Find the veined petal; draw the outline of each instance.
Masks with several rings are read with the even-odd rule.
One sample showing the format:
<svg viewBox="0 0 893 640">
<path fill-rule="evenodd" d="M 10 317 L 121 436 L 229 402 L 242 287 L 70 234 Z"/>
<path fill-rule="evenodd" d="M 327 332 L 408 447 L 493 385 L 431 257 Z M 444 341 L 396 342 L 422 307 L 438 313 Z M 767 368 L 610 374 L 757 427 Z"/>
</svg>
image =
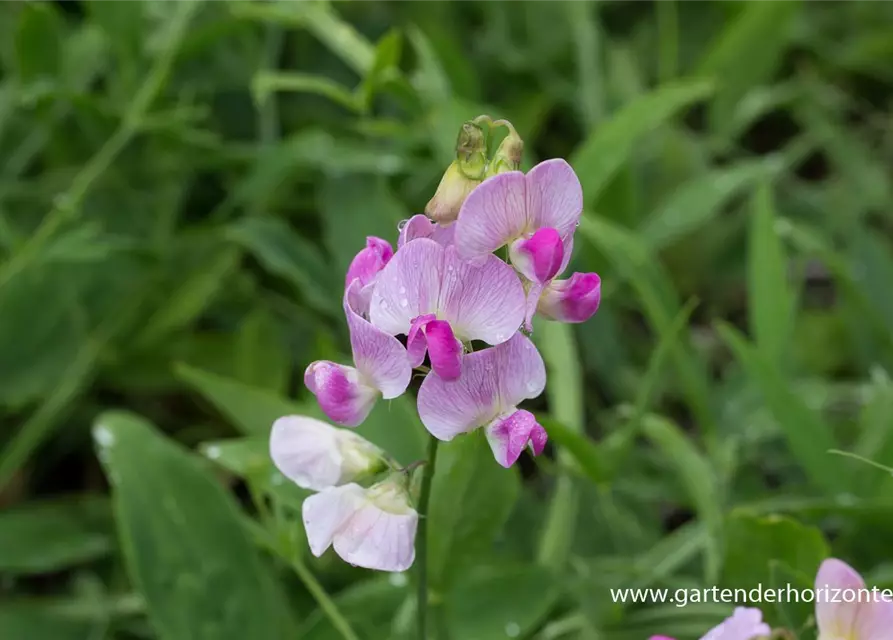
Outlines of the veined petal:
<svg viewBox="0 0 893 640">
<path fill-rule="evenodd" d="M 358 253 L 352 261 L 347 272 L 345 282 L 345 289 L 356 279 L 360 279 L 361 287 L 369 284 L 393 256 L 393 249 L 387 241 L 373 236 L 369 236 L 366 243 L 366 247 Z"/>
<path fill-rule="evenodd" d="M 506 408 L 515 406 L 524 400 L 535 398 L 543 392 L 546 382 L 546 372 L 544 363 L 532 341 L 521 333 L 515 333 L 510 340 L 493 348 L 494 370 L 497 381 L 501 407 Z M 492 349 L 486 349 L 480 353 L 486 353 Z"/>
<path fill-rule="evenodd" d="M 818 570 L 815 584 L 816 594 L 816 617 L 820 640 L 835 640 L 839 638 L 858 640 L 873 640 L 873 638 L 863 637 L 856 633 L 862 613 L 867 603 L 860 603 L 858 597 L 852 602 L 843 602 L 841 597 L 834 598 L 834 591 L 840 594 L 842 590 L 852 590 L 857 594 L 867 587 L 860 575 L 851 567 L 841 560 L 831 558 L 824 561 Z"/>
<path fill-rule="evenodd" d="M 530 238 L 519 238 L 510 245 L 510 254 L 513 265 L 529 280 L 539 283 L 546 283 L 558 274 L 564 261 L 564 247 L 562 239 L 556 229 L 549 227 L 539 228 Z"/>
<path fill-rule="evenodd" d="M 419 238 L 402 246 L 379 275 L 372 298 L 370 316 L 372 324 L 391 335 L 408 334 L 413 319 L 424 314 L 435 313 L 442 277 L 444 248 L 432 240 L 425 238 Z"/>
<path fill-rule="evenodd" d="M 504 342 L 519 328 L 524 319 L 525 307 L 525 297 L 523 285 L 512 268 L 493 255 L 485 256 L 479 266 L 461 259 L 456 247 L 447 247 L 444 256 L 443 281 L 438 304 L 442 319 L 448 320 L 459 340 L 481 340 L 494 345 Z"/>
<path fill-rule="evenodd" d="M 409 332 L 407 335 L 407 353 L 409 357 L 410 365 L 414 368 L 420 366 L 424 360 L 427 349 L 427 341 L 424 329 L 427 324 L 436 319 L 435 314 L 424 314 L 412 320 Z"/>
<path fill-rule="evenodd" d="M 305 385 L 316 397 L 320 407 L 327 417 L 340 425 L 355 427 L 363 422 L 377 399 L 378 391 L 364 382 L 363 377 L 357 369 L 328 361 L 315 361 L 307 367 L 304 377 Z M 403 360 L 409 366 L 404 355 Z"/>
<path fill-rule="evenodd" d="M 417 214 L 406 221 L 399 229 L 398 249 L 408 242 L 420 238 L 428 238 L 444 246 L 453 243 L 455 228 L 455 223 L 443 225 L 430 220 L 427 216 L 421 214 Z"/>
<path fill-rule="evenodd" d="M 495 370 L 496 359 L 493 352 L 500 347 L 494 347 L 465 355 L 462 360 L 462 372 L 458 379 L 448 382 L 433 371 L 424 379 L 418 394 L 418 408 L 420 417 L 427 430 L 437 438 L 447 441 L 452 440 L 455 436 L 472 430 L 489 422 L 499 413 L 499 396 Z"/>
<path fill-rule="evenodd" d="M 462 360 L 462 372 L 458 379 L 446 382 L 433 370 L 425 379 L 418 394 L 418 408 L 421 420 L 428 431 L 441 440 L 450 440 L 457 435 L 488 424 L 501 413 L 511 410 L 524 399 L 538 396 L 545 387 L 545 365 L 531 341 L 518 332 L 510 340 L 499 345 L 465 355 Z"/>
<path fill-rule="evenodd" d="M 575 272 L 568 280 L 554 280 L 545 289 L 540 297 L 537 309 L 541 314 L 550 319 L 571 323 L 578 323 L 587 320 L 594 315 L 600 305 L 600 277 L 594 273 L 579 273 Z"/>
<path fill-rule="evenodd" d="M 755 608 L 736 607 L 733 614 L 719 625 L 707 633 L 701 640 L 753 640 L 758 637 L 771 635 L 771 628 L 762 621 L 762 614 L 760 610 Z"/>
<path fill-rule="evenodd" d="M 352 432 L 335 428 L 322 421 L 306 416 L 287 416 L 274 421 L 270 439 L 270 455 L 277 468 L 287 477 L 301 487 L 317 491 L 351 481 L 363 474 L 372 471 L 383 464 L 383 454 L 379 448 Z"/>
<path fill-rule="evenodd" d="M 526 178 L 522 172 L 512 171 L 499 174 L 485 180 L 470 193 L 462 205 L 456 225 L 455 242 L 461 257 L 466 260 L 474 260 L 482 258 L 520 236 L 528 224 Z"/>
<path fill-rule="evenodd" d="M 351 483 L 343 486 L 328 488 L 305 499 L 302 505 L 302 517 L 310 549 L 314 556 L 318 557 L 322 555 L 332 543 L 335 535 L 351 518 L 365 502 L 365 496 L 363 488 L 356 484 Z"/>
<path fill-rule="evenodd" d="M 349 329 L 354 362 L 366 381 L 380 391 L 385 399 L 390 399 L 401 395 L 409 384 L 412 372 L 405 348 L 395 337 L 381 330 L 365 319 L 350 304 L 358 296 L 359 282 L 354 280 L 348 288 L 345 295 L 344 307 Z"/>
<path fill-rule="evenodd" d="M 463 348 L 461 342 L 456 339 L 448 322 L 440 320 L 431 320 L 425 327 L 427 346 L 432 368 L 441 378 L 447 381 L 454 380 L 459 377 L 461 370 L 461 359 Z"/>
<path fill-rule="evenodd" d="M 414 543 L 419 515 L 409 504 L 405 490 L 388 480 L 366 490 L 362 504 L 347 521 L 343 523 L 333 537 L 334 550 L 346 561 L 354 565 L 370 569 L 394 572 L 404 571 L 412 565 L 415 555 Z"/>
<path fill-rule="evenodd" d="M 486 428 L 486 436 L 496 460 L 501 466 L 508 468 L 512 466 L 526 447 L 531 444 L 535 454 L 541 453 L 546 443 L 546 433 L 542 426 L 538 424 L 534 415 L 527 410 L 516 410 L 507 415 L 503 414 L 491 422 Z"/>
<path fill-rule="evenodd" d="M 583 207 L 583 196 L 581 184 L 571 166 L 564 159 L 552 159 L 539 163 L 526 174 L 526 204 L 528 215 L 533 227 L 537 229 L 548 227 L 555 228 L 562 238 L 572 234 L 581 216 Z"/>
<path fill-rule="evenodd" d="M 861 611 L 858 623 L 856 639 L 861 640 L 887 640 L 893 627 L 893 602 L 884 601 L 882 593 L 875 592 L 873 601 L 861 604 Z"/>
<path fill-rule="evenodd" d="M 544 285 L 536 282 L 530 282 L 527 293 L 526 302 L 525 318 L 523 326 L 524 330 L 532 333 L 533 329 L 532 320 L 537 311 L 539 302 L 544 289 Z"/>
</svg>

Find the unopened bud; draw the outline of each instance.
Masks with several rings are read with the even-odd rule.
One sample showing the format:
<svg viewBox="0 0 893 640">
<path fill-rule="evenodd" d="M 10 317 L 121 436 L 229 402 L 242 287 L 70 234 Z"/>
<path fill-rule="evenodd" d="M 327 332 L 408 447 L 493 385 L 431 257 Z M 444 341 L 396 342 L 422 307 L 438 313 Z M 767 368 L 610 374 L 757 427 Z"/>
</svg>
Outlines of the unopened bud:
<svg viewBox="0 0 893 640">
<path fill-rule="evenodd" d="M 522 140 L 513 127 L 509 127 L 509 133 L 502 141 L 497 149 L 489 167 L 487 174 L 490 176 L 505 172 L 519 170 L 520 168 L 524 145 Z"/>
<path fill-rule="evenodd" d="M 480 127 L 468 121 L 463 126 L 458 137 L 456 147 L 456 158 L 447 169 L 440 182 L 434 196 L 426 205 L 425 212 L 428 217 L 441 224 L 447 224 L 455 220 L 465 199 L 485 176 L 487 165 L 484 134 Z"/>
</svg>

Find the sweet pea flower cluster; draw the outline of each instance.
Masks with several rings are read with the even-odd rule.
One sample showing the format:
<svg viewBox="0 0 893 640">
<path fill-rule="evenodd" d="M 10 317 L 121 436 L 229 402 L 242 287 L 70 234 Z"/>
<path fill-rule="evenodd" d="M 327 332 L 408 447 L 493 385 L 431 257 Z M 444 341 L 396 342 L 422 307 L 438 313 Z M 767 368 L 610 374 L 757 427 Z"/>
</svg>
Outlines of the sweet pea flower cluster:
<svg viewBox="0 0 893 640">
<path fill-rule="evenodd" d="M 344 428 L 361 426 L 377 401 L 395 398 L 407 392 L 412 378 L 422 378 L 416 402 L 422 425 L 441 442 L 481 429 L 498 464 L 510 468 L 526 448 L 538 456 L 546 446 L 547 434 L 534 415 L 518 405 L 543 393 L 546 382 L 545 363 L 528 335 L 535 313 L 551 320 L 576 323 L 590 319 L 600 304 L 600 278 L 594 273 L 577 273 L 559 280 L 570 260 L 574 233 L 583 210 L 582 186 L 570 165 L 562 159 L 545 160 L 526 173 L 519 171 L 522 143 L 510 124 L 499 120 L 511 130 L 490 160 L 487 156 L 479 118 L 462 126 L 455 158 L 423 214 L 416 215 L 399 225 L 396 252 L 386 239 L 370 237 L 351 263 L 346 276 L 342 307 L 349 330 L 353 363 L 318 361 L 307 366 L 304 381 L 328 419 Z M 331 545 L 344 560 L 361 567 L 400 572 L 413 564 L 417 518 L 407 468 L 402 469 L 380 449 L 351 432 L 308 417 L 289 416 L 274 424 L 270 444 L 272 459 L 283 474 L 300 486 L 318 492 L 303 503 L 303 519 L 312 553 L 319 556 Z M 508 263 L 493 252 L 507 245 Z"/>
<path fill-rule="evenodd" d="M 893 603 L 877 596 L 867 589 L 864 580 L 851 566 L 836 558 L 829 558 L 820 565 L 815 581 L 815 616 L 818 629 L 818 640 L 890 640 L 893 636 Z M 760 609 L 738 607 L 730 617 L 704 635 L 700 640 L 765 640 L 790 637 L 781 629 L 775 634 L 763 620 Z M 667 636 L 653 636 L 648 640 L 675 640 Z"/>
</svg>

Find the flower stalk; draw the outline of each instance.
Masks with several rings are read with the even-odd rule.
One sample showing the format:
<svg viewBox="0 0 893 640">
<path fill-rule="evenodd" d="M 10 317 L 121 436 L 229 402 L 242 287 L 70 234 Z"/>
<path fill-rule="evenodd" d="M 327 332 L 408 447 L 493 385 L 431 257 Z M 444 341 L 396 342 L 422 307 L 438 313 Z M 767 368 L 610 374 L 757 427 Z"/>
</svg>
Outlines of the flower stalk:
<svg viewBox="0 0 893 640">
<path fill-rule="evenodd" d="M 417 584 L 418 593 L 417 600 L 417 626 L 419 640 L 427 640 L 427 616 L 429 600 L 427 568 L 428 564 L 428 539 L 427 532 L 428 508 L 433 477 L 435 472 L 436 458 L 439 440 L 435 436 L 430 436 L 427 451 L 427 461 L 422 468 L 423 473 L 418 506 L 419 519 L 417 545 L 417 559 L 418 563 Z"/>
</svg>

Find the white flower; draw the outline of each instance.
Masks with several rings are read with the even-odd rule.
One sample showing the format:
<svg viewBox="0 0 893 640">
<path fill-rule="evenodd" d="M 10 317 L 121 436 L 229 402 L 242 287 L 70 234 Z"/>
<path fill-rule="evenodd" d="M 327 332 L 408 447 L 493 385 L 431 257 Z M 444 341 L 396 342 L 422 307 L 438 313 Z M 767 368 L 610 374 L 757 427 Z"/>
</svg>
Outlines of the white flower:
<svg viewBox="0 0 893 640">
<path fill-rule="evenodd" d="M 353 483 L 342 486 L 329 488 L 304 500 L 302 513 L 311 552 L 319 558 L 331 545 L 342 559 L 354 565 L 370 569 L 394 572 L 404 571 L 412 565 L 415 555 L 414 542 L 418 521 L 418 514 L 409 503 L 409 497 L 401 480 L 392 478 L 365 489 Z"/>
<path fill-rule="evenodd" d="M 352 432 L 334 427 L 317 419 L 304 416 L 288 416 L 276 420 L 272 428 L 270 443 L 270 455 L 277 468 L 300 487 L 317 491 L 349 482 L 363 474 L 377 471 L 384 468 L 383 453 L 379 448 Z"/>
</svg>

